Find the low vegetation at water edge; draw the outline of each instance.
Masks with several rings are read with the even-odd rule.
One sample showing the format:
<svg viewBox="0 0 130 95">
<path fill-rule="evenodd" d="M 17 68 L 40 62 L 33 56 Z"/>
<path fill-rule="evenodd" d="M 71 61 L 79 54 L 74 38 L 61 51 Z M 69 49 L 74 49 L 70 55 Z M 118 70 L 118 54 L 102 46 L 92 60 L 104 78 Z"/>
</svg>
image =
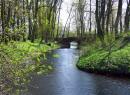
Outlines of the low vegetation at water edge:
<svg viewBox="0 0 130 95">
<path fill-rule="evenodd" d="M 30 73 L 41 74 L 45 73 L 44 74 L 49 72 L 53 69 L 52 66 L 45 63 L 43 64 L 39 64 L 44 62 L 41 61 L 41 57 L 44 57 L 42 58 L 46 59 L 45 53 L 50 50 L 57 48 L 58 46 L 52 43 L 51 42 L 50 46 L 44 44 L 34 43 L 29 42 L 31 41 L 23 42 L 19 42 L 13 41 L 9 43 L 7 44 L 9 45 L 1 44 L 0 45 L 0 94 L 3 95 L 11 91 L 15 88 L 15 91 L 17 87 L 17 89 L 26 87 L 26 84 L 29 83 L 30 79 Z"/>
<path fill-rule="evenodd" d="M 128 44 L 128 45 L 121 49 L 116 49 L 111 52 L 108 51 L 103 49 L 98 50 L 97 48 L 93 48 L 93 50 L 88 51 L 88 54 L 84 55 L 80 58 L 78 64 L 77 62 L 77 67 L 80 69 L 85 70 L 90 72 L 94 72 L 106 74 L 110 74 L 123 75 L 130 75 L 130 44 Z"/>
</svg>

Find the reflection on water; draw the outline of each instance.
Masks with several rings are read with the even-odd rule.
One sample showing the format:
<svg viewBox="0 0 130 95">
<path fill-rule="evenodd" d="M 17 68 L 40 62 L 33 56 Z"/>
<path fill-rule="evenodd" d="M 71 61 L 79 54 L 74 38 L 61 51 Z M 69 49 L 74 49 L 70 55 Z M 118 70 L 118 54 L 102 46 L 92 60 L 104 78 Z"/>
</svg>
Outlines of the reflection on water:
<svg viewBox="0 0 130 95">
<path fill-rule="evenodd" d="M 29 88 L 29 94 L 27 95 L 130 95 L 130 80 L 124 79 L 112 78 L 104 76 L 92 74 L 84 72 L 81 71 L 77 69 L 75 65 L 78 60 L 79 56 L 79 52 L 78 50 L 70 49 L 58 49 L 48 54 L 48 61 L 54 64 L 55 69 L 52 73 L 48 75 L 34 76 L 32 80 L 31 85 Z M 56 54 L 59 57 L 51 57 Z"/>
</svg>

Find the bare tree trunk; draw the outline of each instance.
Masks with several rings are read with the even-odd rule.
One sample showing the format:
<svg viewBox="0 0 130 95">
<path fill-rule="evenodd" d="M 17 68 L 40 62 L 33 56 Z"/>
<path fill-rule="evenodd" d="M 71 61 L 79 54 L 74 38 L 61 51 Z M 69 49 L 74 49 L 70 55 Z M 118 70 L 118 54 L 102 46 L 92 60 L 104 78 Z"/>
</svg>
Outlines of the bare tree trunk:
<svg viewBox="0 0 130 95">
<path fill-rule="evenodd" d="M 117 38 L 119 31 L 118 32 L 119 27 L 118 29 L 119 22 L 122 16 L 122 2 L 124 1 L 120 0 L 119 0 L 118 4 L 118 8 L 117 15 L 115 23 L 115 38 Z"/>
<path fill-rule="evenodd" d="M 105 41 L 104 40 L 104 34 L 101 28 L 101 23 L 100 25 L 101 20 L 99 16 L 100 16 L 99 13 L 99 0 L 96 0 L 96 15 L 95 13 L 97 27 L 97 34 L 100 39 L 101 42 Z"/>
<path fill-rule="evenodd" d="M 110 18 L 112 11 L 112 0 L 108 0 L 107 8 L 107 12 L 105 13 L 107 13 L 106 22 L 106 32 L 108 35 L 109 29 Z"/>
<path fill-rule="evenodd" d="M 92 12 L 91 14 L 92 10 L 92 6 L 91 8 L 92 4 L 92 0 L 90 0 L 90 24 L 89 33 L 91 33 L 92 29 Z"/>
<path fill-rule="evenodd" d="M 34 5 L 35 6 L 34 9 L 34 14 L 33 23 L 34 21 L 33 27 L 31 39 L 31 42 L 35 42 L 33 41 L 35 40 L 37 35 L 36 36 L 37 23 L 37 18 L 38 8 L 38 4 L 39 0 L 35 0 Z"/>
<path fill-rule="evenodd" d="M 105 0 L 101 0 L 101 11 L 100 15 L 101 25 L 102 30 L 104 33 L 105 23 L 105 9 L 106 1 Z"/>
<path fill-rule="evenodd" d="M 126 11 L 125 18 L 124 27 L 125 25 L 125 32 L 128 32 L 130 29 L 129 30 L 130 26 L 129 27 L 130 23 L 130 0 L 129 0 Z"/>
</svg>

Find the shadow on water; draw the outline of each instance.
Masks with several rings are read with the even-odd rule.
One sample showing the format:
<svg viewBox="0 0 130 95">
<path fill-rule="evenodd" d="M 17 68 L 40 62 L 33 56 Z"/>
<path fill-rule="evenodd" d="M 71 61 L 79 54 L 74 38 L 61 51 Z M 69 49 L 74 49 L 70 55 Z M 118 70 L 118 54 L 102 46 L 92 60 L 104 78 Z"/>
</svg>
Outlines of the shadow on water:
<svg viewBox="0 0 130 95">
<path fill-rule="evenodd" d="M 77 69 L 75 65 L 78 60 L 79 56 L 79 51 L 75 49 L 68 49 L 64 48 L 66 49 L 59 49 L 55 50 L 48 54 L 48 61 L 54 65 L 54 71 L 48 75 L 35 76 L 32 78 L 31 85 L 33 86 L 29 87 L 29 94 L 27 95 L 130 95 L 130 80 L 128 79 L 124 79 L 108 77 L 100 75 L 91 74 L 89 73 L 83 72 Z M 59 56 L 56 58 L 54 58 L 53 55 L 56 54 Z"/>
</svg>

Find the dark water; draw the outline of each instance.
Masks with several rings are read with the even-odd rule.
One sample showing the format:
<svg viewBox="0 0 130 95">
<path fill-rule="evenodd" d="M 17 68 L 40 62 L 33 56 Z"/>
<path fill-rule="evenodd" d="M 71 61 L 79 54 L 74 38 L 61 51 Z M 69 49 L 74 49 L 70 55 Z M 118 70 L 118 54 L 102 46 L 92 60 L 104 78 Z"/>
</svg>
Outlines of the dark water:
<svg viewBox="0 0 130 95">
<path fill-rule="evenodd" d="M 49 75 L 37 76 L 33 77 L 31 84 L 33 86 L 29 87 L 29 94 L 27 95 L 130 95 L 130 80 L 128 79 L 115 78 L 98 75 L 93 74 L 84 72 L 77 69 L 75 65 L 78 60 L 79 56 L 79 52 L 78 50 L 68 49 L 59 49 L 54 51 L 48 56 L 51 62 L 53 62 L 55 68 L 54 72 L 50 73 Z M 58 54 L 59 55 L 58 59 L 50 56 L 54 54 Z"/>
</svg>

